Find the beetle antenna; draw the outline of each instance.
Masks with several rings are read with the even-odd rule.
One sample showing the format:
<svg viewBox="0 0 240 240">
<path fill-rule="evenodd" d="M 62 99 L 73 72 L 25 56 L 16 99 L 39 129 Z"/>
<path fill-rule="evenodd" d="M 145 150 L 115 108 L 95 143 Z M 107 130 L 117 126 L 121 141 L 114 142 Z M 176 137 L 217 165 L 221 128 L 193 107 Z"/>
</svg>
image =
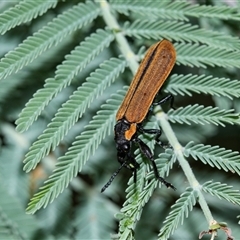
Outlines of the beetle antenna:
<svg viewBox="0 0 240 240">
<path fill-rule="evenodd" d="M 101 193 L 105 191 L 106 189 L 107 188 L 108 188 L 118 174 L 125 165 L 126 163 L 126 161 L 124 161 L 120 167 L 114 172 L 109 180 L 104 186 L 101 190 Z"/>
</svg>

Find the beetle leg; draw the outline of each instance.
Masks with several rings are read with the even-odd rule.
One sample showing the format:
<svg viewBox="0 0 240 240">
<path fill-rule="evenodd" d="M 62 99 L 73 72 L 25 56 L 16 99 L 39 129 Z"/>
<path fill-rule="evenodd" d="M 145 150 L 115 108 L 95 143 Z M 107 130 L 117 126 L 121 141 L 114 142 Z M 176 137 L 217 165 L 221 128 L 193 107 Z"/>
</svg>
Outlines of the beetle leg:
<svg viewBox="0 0 240 240">
<path fill-rule="evenodd" d="M 156 135 L 155 140 L 158 142 L 160 142 L 160 139 L 159 139 L 162 133 L 162 130 L 160 129 L 145 129 L 140 126 L 139 129 L 138 127 L 139 132 L 143 133 L 152 134 Z"/>
<path fill-rule="evenodd" d="M 175 190 L 176 189 L 171 183 L 167 182 L 164 178 L 160 177 L 159 172 L 158 172 L 156 164 L 154 159 L 153 154 L 149 147 L 140 139 L 136 137 L 134 140 L 134 142 L 136 142 L 138 144 L 141 151 L 151 162 L 152 164 L 154 173 L 156 178 L 167 187 L 169 188 L 169 187 Z"/>
<path fill-rule="evenodd" d="M 155 140 L 161 147 L 165 149 L 172 146 L 168 146 L 170 145 L 168 144 L 163 143 L 160 139 L 161 133 L 162 135 L 162 130 L 160 129 L 145 129 L 140 126 L 138 129 L 140 131 L 138 132 L 150 134 L 155 134 L 156 136 L 155 135 Z"/>
<path fill-rule="evenodd" d="M 139 164 L 136 161 L 134 157 L 130 151 L 130 148 L 129 151 L 130 152 L 123 154 L 120 152 L 119 151 L 117 155 L 118 161 L 119 163 L 125 167 L 129 169 L 133 172 L 134 176 L 134 181 L 136 184 L 137 176 L 137 169 L 139 168 Z"/>
<path fill-rule="evenodd" d="M 170 107 L 174 109 L 175 109 L 173 106 L 174 96 L 171 94 L 170 94 L 166 96 L 159 101 L 157 102 L 152 103 L 153 107 L 155 105 L 156 106 L 157 105 L 161 105 L 168 101 L 170 101 Z"/>
</svg>

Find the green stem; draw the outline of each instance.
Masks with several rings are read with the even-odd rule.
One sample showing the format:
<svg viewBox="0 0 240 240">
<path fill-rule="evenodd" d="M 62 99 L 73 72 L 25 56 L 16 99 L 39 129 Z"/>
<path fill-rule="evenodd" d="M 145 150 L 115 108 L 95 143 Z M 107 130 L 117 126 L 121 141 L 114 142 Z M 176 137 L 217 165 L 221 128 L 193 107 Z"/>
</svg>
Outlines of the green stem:
<svg viewBox="0 0 240 240">
<path fill-rule="evenodd" d="M 183 148 L 177 139 L 167 119 L 167 115 L 163 112 L 159 106 L 157 107 L 156 108 L 156 116 L 159 121 L 162 128 L 169 142 L 173 148 L 176 156 L 177 156 L 178 161 L 183 170 L 186 177 L 190 185 L 194 190 L 198 192 L 199 201 L 198 199 L 198 201 L 203 212 L 209 224 L 210 225 L 213 220 L 213 216 L 212 215 L 205 199 L 203 195 L 201 190 L 201 186 L 197 180 L 188 162 L 185 158 L 183 154 Z"/>
<path fill-rule="evenodd" d="M 100 6 L 101 6 L 103 18 L 108 27 L 114 31 L 115 32 L 116 40 L 119 46 L 121 52 L 129 63 L 129 67 L 133 73 L 134 75 L 137 70 L 139 66 L 139 65 L 136 59 L 137 58 L 135 54 L 131 49 L 128 43 L 128 42 L 124 36 L 123 32 L 122 32 L 120 27 L 113 15 L 111 14 L 109 5 L 107 1 L 105 0 L 101 0 L 100 2 Z"/>
</svg>

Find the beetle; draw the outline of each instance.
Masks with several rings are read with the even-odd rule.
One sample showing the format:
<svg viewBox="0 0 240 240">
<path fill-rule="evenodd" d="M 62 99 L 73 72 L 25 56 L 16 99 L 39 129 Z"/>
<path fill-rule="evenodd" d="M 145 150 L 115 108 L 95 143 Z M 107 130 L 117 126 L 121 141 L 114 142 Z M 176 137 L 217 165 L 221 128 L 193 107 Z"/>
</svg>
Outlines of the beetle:
<svg viewBox="0 0 240 240">
<path fill-rule="evenodd" d="M 172 95 L 168 95 L 157 103 L 154 103 L 155 97 L 166 80 L 172 69 L 175 64 L 176 58 L 176 52 L 172 43 L 167 40 L 163 40 L 158 42 L 150 47 L 140 65 L 136 74 L 133 79 L 116 115 L 116 124 L 114 128 L 115 137 L 114 138 L 116 144 L 117 154 L 117 159 L 121 165 L 117 171 L 115 172 L 101 191 L 102 193 L 108 187 L 123 167 L 126 167 L 134 172 L 134 179 L 136 183 L 136 172 L 139 166 L 131 152 L 132 144 L 134 143 L 138 145 L 141 151 L 152 164 L 155 176 L 157 179 L 168 187 L 175 189 L 173 185 L 169 183 L 159 175 L 156 164 L 154 160 L 153 154 L 149 147 L 137 136 L 143 133 L 154 134 L 156 135 L 155 140 L 161 144 L 159 138 L 161 134 L 161 130 L 157 129 L 145 129 L 142 127 L 142 123 L 146 117 L 151 106 L 157 104 L 161 104 L 170 99 L 172 104 Z"/>
</svg>

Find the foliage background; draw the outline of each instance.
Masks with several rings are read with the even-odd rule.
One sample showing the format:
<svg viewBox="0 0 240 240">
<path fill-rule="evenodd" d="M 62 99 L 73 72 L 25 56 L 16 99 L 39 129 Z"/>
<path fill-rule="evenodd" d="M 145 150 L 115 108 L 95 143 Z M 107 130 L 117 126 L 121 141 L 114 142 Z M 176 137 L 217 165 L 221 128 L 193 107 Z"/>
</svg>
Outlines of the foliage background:
<svg viewBox="0 0 240 240">
<path fill-rule="evenodd" d="M 136 62 L 135 58 L 128 58 L 130 70 L 126 65 L 125 56 L 119 47 L 118 28 L 112 32 L 106 28 L 107 15 L 100 6 L 102 1 L 83 3 L 76 26 L 70 25 L 74 20 L 68 19 L 58 24 L 59 28 L 51 27 L 52 20 L 68 11 L 73 11 L 81 1 L 35 1 L 36 5 L 31 1 L 1 1 L 0 6 L 0 19 L 1 25 L 0 52 L 2 59 L 0 66 L 0 119 L 1 139 L 0 172 L 0 239 L 106 239 L 117 237 L 111 234 L 122 233 L 121 239 L 133 238 L 131 229 L 134 228 L 135 239 L 156 239 L 160 230 L 169 223 L 173 228 L 170 233 L 159 235 L 159 239 L 196 239 L 201 231 L 209 228 L 196 196 L 181 213 L 177 211 L 179 218 L 176 223 L 166 219 L 170 212 L 172 206 L 184 192 L 189 193 L 189 184 L 179 164 L 175 163 L 167 178 L 177 188 L 175 192 L 164 187 L 157 188 L 157 183 L 148 174 L 149 184 L 141 182 L 142 178 L 138 177 L 138 185 L 143 188 L 139 195 L 134 195 L 132 179 L 126 194 L 127 183 L 132 174 L 124 168 L 104 194 L 100 194 L 100 189 L 118 167 L 113 136 L 114 113 L 124 94 L 122 87 L 130 83 Z M 239 153 L 229 153 L 223 149 L 219 152 L 207 149 L 202 161 L 196 161 L 202 153 L 198 144 L 217 146 L 239 152 L 239 98 L 239 42 L 239 3 L 235 1 L 176 1 L 171 9 L 171 1 L 165 0 L 162 7 L 164 11 L 160 14 L 156 11 L 158 3 L 143 1 L 123 1 L 122 5 L 117 1 L 111 1 L 112 13 L 124 30 L 128 44 L 136 55 L 142 56 L 145 48 L 163 37 L 173 41 L 179 54 L 178 63 L 174 69 L 171 77 L 165 89 L 165 93 L 170 92 L 175 94 L 175 105 L 178 111 L 169 110 L 169 120 L 180 143 L 190 147 L 188 160 L 197 180 L 202 184 L 212 180 L 217 190 L 213 195 L 203 194 L 215 220 L 227 223 L 236 238 L 240 235 L 238 219 L 240 198 L 238 192 L 228 191 L 216 182 L 225 183 L 239 191 Z M 30 200 L 56 168 L 56 163 L 62 161 L 59 165 L 59 174 L 71 160 L 71 156 L 65 155 L 77 136 L 82 136 L 74 149 L 76 154 L 86 148 L 82 158 L 78 157 L 70 174 L 60 181 L 56 191 L 51 193 L 38 207 L 36 202 L 42 195 L 37 195 L 28 208 L 30 213 L 42 208 L 33 215 L 26 214 L 25 209 Z M 49 125 L 44 139 L 52 138 L 52 129 L 60 127 L 65 111 L 59 113 L 61 106 L 66 106 L 69 96 L 72 100 L 68 106 L 69 110 L 77 112 L 73 116 L 46 147 L 45 151 L 39 150 L 37 143 L 30 154 L 28 150 Z M 160 155 L 159 168 L 166 172 L 170 171 L 169 159 L 173 154 L 169 149 Z M 138 156 L 138 162 L 143 163 L 137 174 L 144 176 L 148 170 L 146 162 Z M 99 138 L 89 146 L 90 138 L 89 132 L 95 133 L 100 128 Z M 70 97 L 87 79 L 90 83 L 75 97 Z M 209 82 L 206 76 L 201 83 L 199 79 L 187 74 L 213 76 Z M 200 152 L 194 161 L 191 140 Z M 206 106 L 218 106 L 221 112 L 208 112 Z M 31 42 L 30 36 L 38 37 L 40 31 L 45 37 L 36 42 Z M 215 6 L 223 11 L 210 11 L 206 6 Z M 59 84 L 61 80 L 65 81 L 57 92 L 55 83 Z M 152 117 L 149 126 L 156 126 L 156 119 Z M 197 31 L 190 25 L 199 25 L 203 31 Z M 219 239 L 226 239 L 224 232 L 219 231 Z M 86 128 L 83 136 L 84 127 L 93 119 L 97 120 Z M 162 152 L 161 148 L 155 147 L 155 156 Z M 127 218 L 128 211 L 138 213 L 131 217 Z M 182 82 L 177 86 L 180 74 L 184 75 Z M 58 119 L 57 123 L 48 125 L 54 117 Z M 219 164 L 218 154 L 223 157 L 224 163 Z M 142 206 L 134 206 L 134 201 L 141 202 Z M 126 216 L 119 213 L 125 201 L 125 207 L 122 211 Z M 70 55 L 75 53 L 79 57 L 71 59 Z M 38 90 L 44 87 L 49 87 L 46 92 Z M 228 83 L 224 82 L 225 77 L 232 79 Z M 204 51 L 204 44 L 212 46 Z M 52 182 L 50 182 L 44 190 L 48 191 Z M 118 213 L 120 225 L 114 215 Z M 96 50 L 94 54 L 90 55 L 89 50 Z M 34 93 L 37 100 L 30 100 Z M 74 48 L 82 42 L 82 48 Z M 108 99 L 110 101 L 98 112 Z M 94 93 L 95 84 L 100 84 Z M 167 112 L 169 106 L 162 106 Z M 27 172 L 23 171 L 24 161 Z M 47 32 L 40 30 L 49 27 Z M 40 163 L 36 160 L 34 156 L 38 156 Z M 27 102 L 29 107 L 23 110 Z M 145 136 L 147 142 L 152 139 Z M 195 5 L 195 9 L 187 8 Z M 100 119 L 94 117 L 98 113 Z M 205 235 L 203 239 L 211 239 Z M 233 175 L 232 168 L 237 172 Z M 188 107 L 181 112 L 182 107 Z M 57 174 L 55 179 L 61 179 Z M 219 200 L 217 196 L 226 200 Z M 234 109 L 234 113 L 228 109 Z"/>
</svg>

